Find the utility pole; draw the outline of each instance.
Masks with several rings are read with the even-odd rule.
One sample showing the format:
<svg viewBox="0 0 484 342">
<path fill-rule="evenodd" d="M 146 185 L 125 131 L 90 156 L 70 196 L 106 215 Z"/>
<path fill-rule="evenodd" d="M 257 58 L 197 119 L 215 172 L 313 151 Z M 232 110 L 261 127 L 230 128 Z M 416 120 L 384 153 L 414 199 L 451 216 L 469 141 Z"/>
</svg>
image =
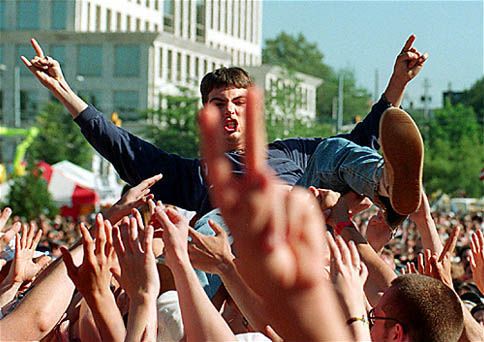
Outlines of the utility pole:
<svg viewBox="0 0 484 342">
<path fill-rule="evenodd" d="M 20 101 L 20 70 L 18 66 L 15 66 L 14 69 L 14 127 L 20 127 L 21 125 Z"/>
<path fill-rule="evenodd" d="M 424 107 L 424 116 L 425 120 L 428 120 L 429 118 L 429 103 L 431 99 L 431 98 L 429 95 L 429 90 L 431 86 L 428 78 L 425 78 L 424 81 L 423 86 L 424 90 L 424 94 L 422 98 L 423 103 Z"/>
<path fill-rule="evenodd" d="M 343 101 L 344 91 L 343 93 L 344 85 L 344 74 L 342 71 L 339 76 L 338 93 L 338 106 L 337 119 L 336 132 L 339 133 L 341 132 L 343 124 Z"/>
</svg>

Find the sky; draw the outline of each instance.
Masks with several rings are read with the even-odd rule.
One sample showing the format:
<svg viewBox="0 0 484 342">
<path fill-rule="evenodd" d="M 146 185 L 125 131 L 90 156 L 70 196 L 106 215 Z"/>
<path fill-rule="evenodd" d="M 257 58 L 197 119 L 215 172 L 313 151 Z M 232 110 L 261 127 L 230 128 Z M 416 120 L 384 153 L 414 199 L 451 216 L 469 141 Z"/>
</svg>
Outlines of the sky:
<svg viewBox="0 0 484 342">
<path fill-rule="evenodd" d="M 335 69 L 348 68 L 354 71 L 358 84 L 373 94 L 375 87 L 375 70 L 378 69 L 378 93 L 383 91 L 391 74 L 394 61 L 408 36 L 413 33 L 417 36 L 414 46 L 420 51 L 429 53 L 429 58 L 424 68 L 417 78 L 407 87 L 406 100 L 413 101 L 416 106 L 421 106 L 420 98 L 424 90 L 424 78 L 428 79 L 430 83 L 431 107 L 440 107 L 442 103 L 442 92 L 448 90 L 450 85 L 452 90 L 457 91 L 469 88 L 484 74 L 484 31 L 483 22 L 484 12 L 483 1 L 341 1 L 263 0 L 263 40 L 275 38 L 281 30 L 293 35 L 301 33 L 311 42 L 316 43 L 324 56 L 324 62 Z"/>
</svg>

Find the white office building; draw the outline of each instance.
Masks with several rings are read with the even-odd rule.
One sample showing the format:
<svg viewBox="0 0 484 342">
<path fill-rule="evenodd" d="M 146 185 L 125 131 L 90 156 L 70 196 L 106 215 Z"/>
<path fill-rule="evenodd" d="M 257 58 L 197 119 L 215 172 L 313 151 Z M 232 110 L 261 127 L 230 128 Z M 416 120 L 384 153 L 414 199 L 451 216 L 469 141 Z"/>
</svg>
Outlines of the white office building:
<svg viewBox="0 0 484 342">
<path fill-rule="evenodd" d="M 123 119 L 136 119 L 136 110 L 159 107 L 161 95 L 176 93 L 180 87 L 191 89 L 196 93 L 200 80 L 206 73 L 219 67 L 232 65 L 255 66 L 261 64 L 262 1 L 244 0 L 50 0 L 0 0 L 0 123 L 9 126 L 30 125 L 41 104 L 49 100 L 49 93 L 41 88 L 19 59 L 19 55 L 34 56 L 28 40 L 33 36 L 39 40 L 47 53 L 60 61 L 68 82 L 84 98 L 106 112 L 118 111 Z"/>
</svg>

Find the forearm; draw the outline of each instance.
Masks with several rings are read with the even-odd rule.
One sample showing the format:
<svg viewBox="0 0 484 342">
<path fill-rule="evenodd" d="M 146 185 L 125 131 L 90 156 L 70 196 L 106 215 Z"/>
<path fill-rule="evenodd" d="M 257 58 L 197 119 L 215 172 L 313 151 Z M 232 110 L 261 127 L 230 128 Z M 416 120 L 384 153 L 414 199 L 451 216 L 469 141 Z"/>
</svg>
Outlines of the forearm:
<svg viewBox="0 0 484 342">
<path fill-rule="evenodd" d="M 422 242 L 422 247 L 425 249 L 430 249 L 433 254 L 440 255 L 443 249 L 442 241 L 441 241 L 434 222 L 432 217 L 431 216 L 420 219 L 414 221 L 420 234 Z"/>
<path fill-rule="evenodd" d="M 261 298 L 244 282 L 237 270 L 234 263 L 232 261 L 220 275 L 224 285 L 228 292 L 252 327 L 259 331 L 264 332 L 265 327 L 270 324 L 266 310 L 265 304 Z"/>
<path fill-rule="evenodd" d="M 464 323 L 464 329 L 462 334 L 459 340 L 461 342 L 484 341 L 484 329 L 473 317 L 469 311 L 461 301 L 463 313 Z"/>
<path fill-rule="evenodd" d="M 181 262 L 177 267 L 172 268 L 172 270 L 178 294 L 183 323 L 184 323 L 185 335 L 187 341 L 201 340 L 204 341 L 220 341 L 235 340 L 235 337 L 227 324 L 212 304 L 202 288 L 190 263 L 186 260 Z"/>
<path fill-rule="evenodd" d="M 402 101 L 406 86 L 409 82 L 396 76 L 392 75 L 390 79 L 386 89 L 385 88 L 384 94 L 386 98 L 393 106 L 398 107 L 400 106 Z"/>
<path fill-rule="evenodd" d="M 140 295 L 130 300 L 128 326 L 126 338 L 126 341 L 131 341 L 135 342 L 143 340 L 156 340 L 156 331 L 157 327 L 156 314 L 156 297 L 151 297 L 148 295 Z"/>
<path fill-rule="evenodd" d="M 123 341 L 126 334 L 124 323 L 120 312 L 116 304 L 115 299 L 109 288 L 106 292 L 89 295 L 84 297 L 91 311 L 98 331 L 102 341 Z"/>
<path fill-rule="evenodd" d="M 64 79 L 59 81 L 59 86 L 53 89 L 50 89 L 52 93 L 64 106 L 70 113 L 72 118 L 76 118 L 83 110 L 87 108 L 88 105 L 71 89 L 67 82 Z"/>
<path fill-rule="evenodd" d="M 371 246 L 367 242 L 361 234 L 353 227 L 345 227 L 342 232 L 341 236 L 347 241 L 353 240 L 357 247 L 359 253 L 361 257 L 368 269 L 368 279 L 365 285 L 365 292 L 368 299 L 373 306 L 377 304 L 382 293 L 390 286 L 393 279 L 396 278 L 396 274 L 391 269 L 379 256 Z"/>
<path fill-rule="evenodd" d="M 60 258 L 49 265 L 47 269 L 43 271 L 32 285 L 32 289 L 19 304 L 12 313 L 0 321 L 0 340 L 40 340 L 55 326 L 69 305 L 75 288 L 67 273 L 63 260 Z M 75 263 L 80 263 L 82 256 L 82 245 L 71 251 Z"/>
</svg>

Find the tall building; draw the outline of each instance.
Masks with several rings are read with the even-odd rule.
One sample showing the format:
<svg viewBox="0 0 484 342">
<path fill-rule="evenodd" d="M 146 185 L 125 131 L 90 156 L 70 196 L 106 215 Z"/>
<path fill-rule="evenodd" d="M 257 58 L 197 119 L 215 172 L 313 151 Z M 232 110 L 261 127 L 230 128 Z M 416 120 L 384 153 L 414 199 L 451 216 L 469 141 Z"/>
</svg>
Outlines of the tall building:
<svg viewBox="0 0 484 342">
<path fill-rule="evenodd" d="M 136 119 L 138 110 L 159 107 L 161 95 L 176 93 L 179 87 L 196 90 L 204 74 L 223 65 L 258 66 L 261 62 L 261 44 L 262 8 L 261 1 L 252 0 L 16 0 L 0 0 L 0 123 L 9 126 L 25 126 L 31 123 L 41 104 L 49 100 L 49 93 L 40 87 L 19 59 L 19 55 L 34 56 L 29 43 L 31 37 L 37 38 L 47 53 L 60 61 L 67 80 L 79 94 L 105 112 L 119 111 L 123 120 Z"/>
</svg>

